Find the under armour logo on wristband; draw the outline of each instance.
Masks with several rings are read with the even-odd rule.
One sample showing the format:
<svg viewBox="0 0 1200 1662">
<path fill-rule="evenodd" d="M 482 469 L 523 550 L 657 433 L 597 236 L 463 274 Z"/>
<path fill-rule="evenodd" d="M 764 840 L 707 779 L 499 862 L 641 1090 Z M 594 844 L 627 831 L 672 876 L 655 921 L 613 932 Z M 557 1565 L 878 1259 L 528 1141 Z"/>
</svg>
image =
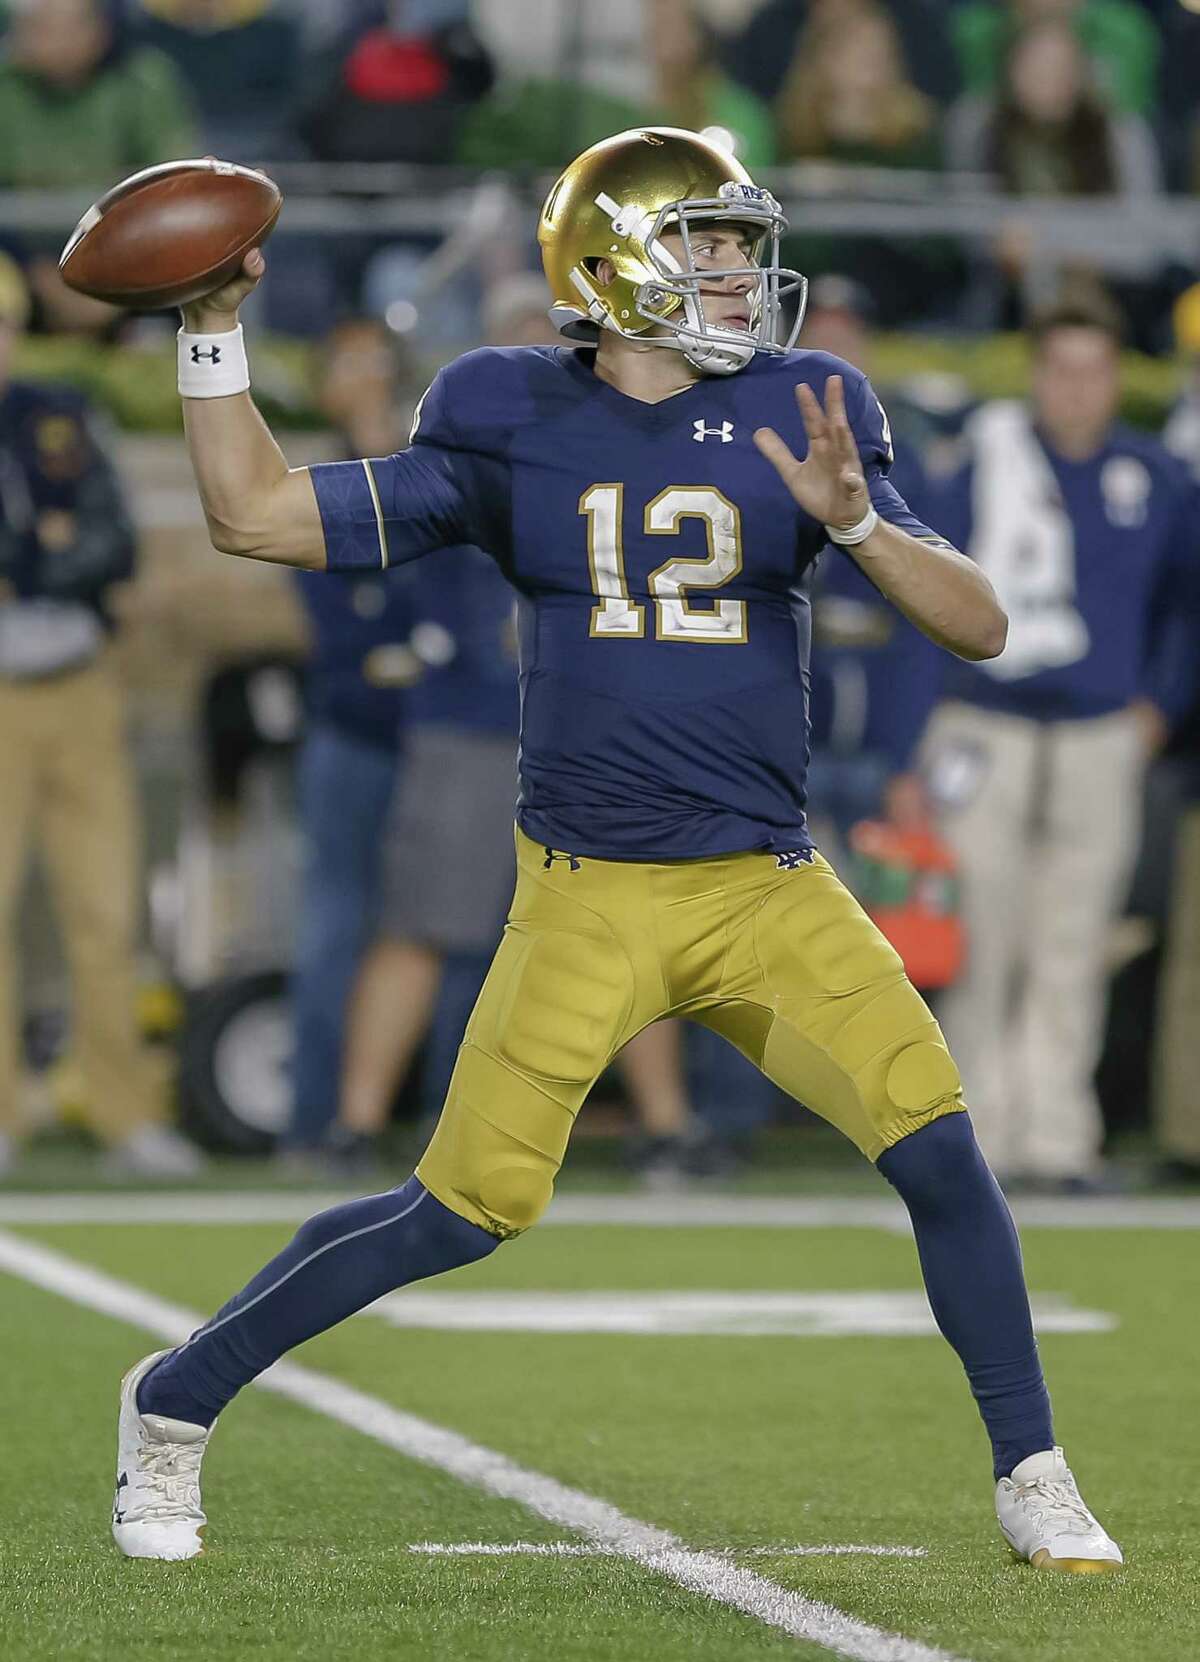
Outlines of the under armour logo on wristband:
<svg viewBox="0 0 1200 1662">
<path fill-rule="evenodd" d="M 220 362 L 220 348 L 215 345 L 208 349 L 202 350 L 197 343 L 191 346 L 191 362 L 198 364 L 204 359 L 208 359 L 214 366 Z"/>
</svg>

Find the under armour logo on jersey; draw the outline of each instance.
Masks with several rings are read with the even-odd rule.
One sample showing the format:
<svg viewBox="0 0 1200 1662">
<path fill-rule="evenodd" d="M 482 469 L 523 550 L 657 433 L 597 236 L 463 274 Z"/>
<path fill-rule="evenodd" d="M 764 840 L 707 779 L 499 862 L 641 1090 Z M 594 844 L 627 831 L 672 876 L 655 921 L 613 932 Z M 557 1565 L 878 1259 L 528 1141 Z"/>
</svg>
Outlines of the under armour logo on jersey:
<svg viewBox="0 0 1200 1662">
<path fill-rule="evenodd" d="M 574 871 L 581 869 L 579 860 L 574 856 L 568 853 L 557 852 L 549 846 L 544 846 L 544 852 L 546 856 L 543 869 L 549 870 L 555 861 L 565 861 L 569 863 L 569 870 Z"/>
<path fill-rule="evenodd" d="M 808 848 L 803 849 L 777 853 L 777 869 L 794 870 L 799 869 L 801 865 L 813 863 L 815 850 Z"/>
<path fill-rule="evenodd" d="M 694 423 L 693 438 L 695 442 L 703 442 L 709 436 L 718 437 L 722 443 L 732 442 L 733 436 L 733 423 L 727 420 L 723 421 L 719 427 L 707 427 L 702 419 L 696 419 Z"/>
<path fill-rule="evenodd" d="M 216 345 L 208 349 L 202 350 L 196 343 L 191 346 L 191 361 L 197 364 L 203 359 L 208 359 L 214 366 L 220 362 L 220 348 Z"/>
</svg>

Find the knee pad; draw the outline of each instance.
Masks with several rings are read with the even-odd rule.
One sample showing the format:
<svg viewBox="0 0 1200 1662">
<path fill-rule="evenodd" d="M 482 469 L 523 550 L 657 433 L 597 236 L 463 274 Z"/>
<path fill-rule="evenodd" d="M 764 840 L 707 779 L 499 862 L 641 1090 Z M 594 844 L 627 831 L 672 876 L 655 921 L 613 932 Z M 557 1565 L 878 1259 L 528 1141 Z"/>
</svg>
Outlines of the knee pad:
<svg viewBox="0 0 1200 1662">
<path fill-rule="evenodd" d="M 506 1153 L 497 1152 L 496 1161 L 480 1173 L 476 1187 L 477 1206 L 500 1227 L 496 1230 L 509 1238 L 525 1231 L 539 1220 L 552 1198 L 556 1168 L 547 1160 L 538 1165 L 514 1158 L 516 1150 Z"/>
<path fill-rule="evenodd" d="M 546 1156 L 540 1156 L 489 1126 L 479 1125 L 473 1135 L 470 1158 L 448 1164 L 437 1148 L 437 1135 L 416 1170 L 421 1181 L 443 1204 L 502 1239 L 512 1239 L 540 1220 L 552 1197 L 557 1164 Z"/>
<path fill-rule="evenodd" d="M 893 1057 L 886 1074 L 885 1089 L 892 1104 L 903 1113 L 916 1115 L 958 1095 L 961 1088 L 961 1080 L 956 1064 L 945 1045 L 932 1039 L 922 1039 L 907 1045 Z"/>
</svg>

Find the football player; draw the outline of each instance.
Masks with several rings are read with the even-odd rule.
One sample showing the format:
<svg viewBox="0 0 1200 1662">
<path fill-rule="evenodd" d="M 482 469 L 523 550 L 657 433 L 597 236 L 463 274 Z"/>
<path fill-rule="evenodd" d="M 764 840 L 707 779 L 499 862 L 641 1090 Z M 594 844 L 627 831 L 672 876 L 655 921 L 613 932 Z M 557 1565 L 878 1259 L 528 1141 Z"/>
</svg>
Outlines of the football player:
<svg viewBox="0 0 1200 1662">
<path fill-rule="evenodd" d="M 806 827 L 808 568 L 833 543 L 933 641 L 969 660 L 1000 653 L 1007 621 L 980 570 L 915 518 L 890 483 L 888 422 L 864 375 L 825 353 L 793 351 L 806 281 L 779 264 L 782 211 L 733 158 L 690 132 L 648 127 L 594 145 L 567 168 L 546 199 L 538 230 L 562 346 L 476 350 L 440 371 L 418 409 L 410 450 L 385 459 L 291 470 L 254 407 L 237 309 L 263 272 L 261 254 L 248 254 L 242 278 L 185 310 L 179 358 L 187 437 L 214 545 L 225 552 L 321 570 L 378 569 L 454 543 L 484 547 L 531 603 L 521 651 L 523 725 L 516 837 L 519 877 L 507 928 L 465 1035 L 440 1122 L 414 1176 L 399 1189 L 322 1212 L 184 1345 L 139 1361 L 122 1385 L 115 1539 L 129 1556 L 188 1559 L 202 1549 L 199 1464 L 216 1417 L 235 1394 L 286 1351 L 400 1286 L 482 1258 L 535 1223 L 548 1204 L 576 1113 L 608 1060 L 647 1023 L 683 1014 L 722 1033 L 785 1090 L 843 1131 L 898 1191 L 910 1212 L 932 1309 L 963 1364 L 992 1442 L 999 1522 L 1013 1548 L 1036 1564 L 1086 1571 L 1119 1565 L 1121 1552 L 1084 1505 L 1054 1435 L 1011 1215 L 975 1143 L 953 1058 L 899 960 L 812 845 Z"/>
</svg>

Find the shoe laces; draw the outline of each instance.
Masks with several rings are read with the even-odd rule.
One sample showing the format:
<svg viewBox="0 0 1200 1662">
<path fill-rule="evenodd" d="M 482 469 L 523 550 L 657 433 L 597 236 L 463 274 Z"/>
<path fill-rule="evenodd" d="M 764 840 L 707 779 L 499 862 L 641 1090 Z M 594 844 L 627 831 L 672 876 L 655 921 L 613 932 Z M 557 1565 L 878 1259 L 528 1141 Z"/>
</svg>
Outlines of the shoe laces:
<svg viewBox="0 0 1200 1662">
<path fill-rule="evenodd" d="M 1031 1515 L 1035 1525 L 1040 1526 L 1049 1518 L 1060 1524 L 1081 1525 L 1086 1532 L 1096 1528 L 1095 1520 L 1083 1501 L 1073 1481 L 1041 1477 L 1017 1486 L 1017 1499 Z"/>
<path fill-rule="evenodd" d="M 141 1496 L 135 1504 L 124 1510 L 124 1521 L 135 1521 L 150 1517 L 193 1516 L 201 1511 L 199 1475 L 205 1443 L 188 1444 L 154 1441 L 143 1438 L 139 1446 L 138 1488 Z"/>
</svg>

